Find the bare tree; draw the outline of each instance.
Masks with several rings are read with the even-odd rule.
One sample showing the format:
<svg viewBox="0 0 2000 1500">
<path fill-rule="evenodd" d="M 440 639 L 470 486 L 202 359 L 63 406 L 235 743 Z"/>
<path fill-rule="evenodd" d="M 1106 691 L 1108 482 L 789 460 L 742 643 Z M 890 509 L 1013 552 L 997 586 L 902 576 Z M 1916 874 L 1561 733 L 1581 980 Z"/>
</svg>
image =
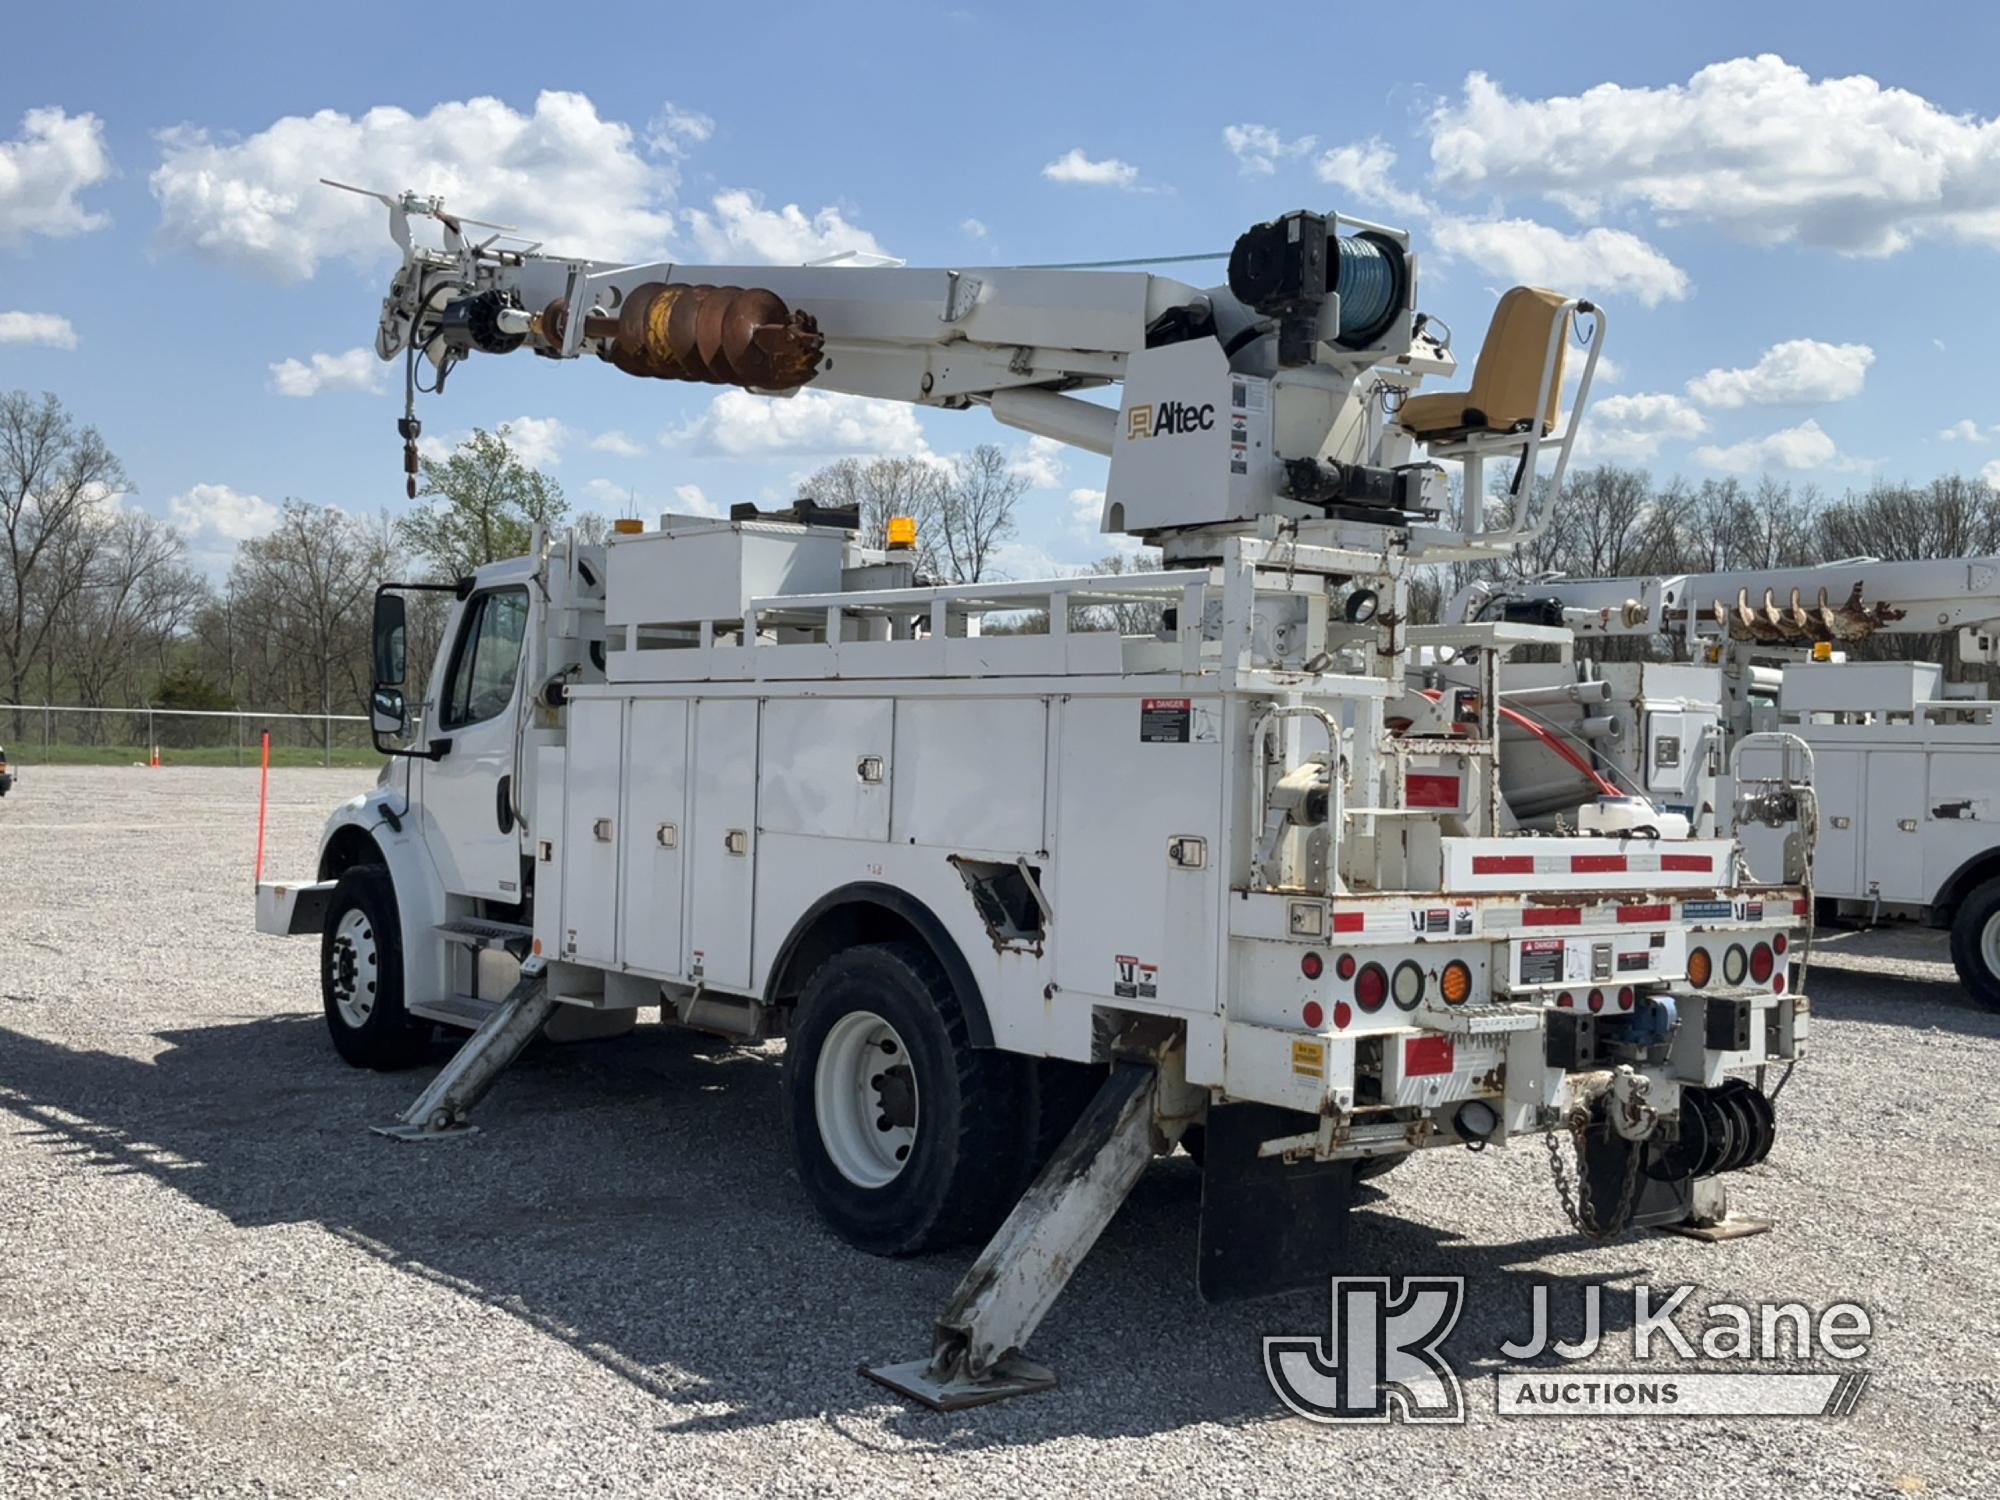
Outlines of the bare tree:
<svg viewBox="0 0 2000 1500">
<path fill-rule="evenodd" d="M 38 402 L 22 390 L 0 394 L 0 545 L 5 548 L 4 571 L 0 571 L 0 668 L 4 668 L 10 701 L 23 702 L 31 669 L 46 654 L 65 607 L 85 585 L 88 548 L 78 545 L 79 532 L 109 505 L 111 497 L 130 488 L 124 470 L 94 427 L 77 427 L 54 395 L 45 393 Z M 22 728 L 17 710 L 15 732 Z"/>
<path fill-rule="evenodd" d="M 949 478 L 941 496 L 939 519 L 943 538 L 941 562 L 952 582 L 978 582 L 988 574 L 996 547 L 1014 532 L 1014 509 L 1028 487 L 1027 479 L 1011 470 L 1004 453 L 997 445 L 983 444 L 951 460 Z"/>
</svg>

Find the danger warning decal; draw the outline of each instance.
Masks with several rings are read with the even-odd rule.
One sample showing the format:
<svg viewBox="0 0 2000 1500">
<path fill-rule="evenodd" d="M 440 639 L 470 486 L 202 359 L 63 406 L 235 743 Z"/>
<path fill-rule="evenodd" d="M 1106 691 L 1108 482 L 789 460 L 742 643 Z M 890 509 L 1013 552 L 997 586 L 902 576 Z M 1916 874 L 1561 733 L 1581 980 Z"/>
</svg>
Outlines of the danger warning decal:
<svg viewBox="0 0 2000 1500">
<path fill-rule="evenodd" d="M 1157 965 L 1143 962 L 1136 957 L 1120 955 L 1115 958 L 1116 976 L 1112 992 L 1119 998 L 1133 999 L 1142 998 L 1157 998 Z"/>
<path fill-rule="evenodd" d="M 1147 698 L 1141 700 L 1140 739 L 1142 743 L 1190 743 L 1193 712 L 1192 700 L 1187 698 Z"/>
</svg>

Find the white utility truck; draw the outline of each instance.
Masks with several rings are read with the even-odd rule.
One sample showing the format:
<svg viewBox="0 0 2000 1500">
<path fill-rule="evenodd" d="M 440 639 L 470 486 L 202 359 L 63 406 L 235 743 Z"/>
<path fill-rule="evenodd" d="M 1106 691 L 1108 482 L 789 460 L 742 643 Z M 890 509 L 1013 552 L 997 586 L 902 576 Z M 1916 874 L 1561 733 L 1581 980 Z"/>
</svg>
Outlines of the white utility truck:
<svg viewBox="0 0 2000 1500">
<path fill-rule="evenodd" d="M 1748 883 L 1730 838 L 1661 837 L 1626 805 L 1590 835 L 1523 835 L 1500 795 L 1495 683 L 1502 658 L 1568 632 L 1506 623 L 1412 627 L 1407 578 L 1415 562 L 1499 558 L 1547 521 L 1526 478 L 1548 457 L 1559 487 L 1606 323 L 1592 304 L 1524 287 L 1503 298 L 1468 394 L 1414 394 L 1419 380 L 1454 374 L 1448 333 L 1416 312 L 1417 262 L 1404 233 L 1306 211 L 1246 231 L 1218 288 L 1128 270 L 622 266 L 553 258 L 499 235 L 477 243 L 431 199 L 385 198 L 405 260 L 382 310 L 378 352 L 444 374 L 473 353 L 595 357 L 629 374 L 970 408 L 1110 458 L 1102 526 L 1160 549 L 1162 568 L 1130 575 L 941 585 L 916 575 L 902 526 L 864 546 L 857 515 L 801 502 L 780 513 L 674 518 L 592 547 L 554 538 L 447 586 L 453 598 L 417 734 L 376 789 L 334 812 L 313 879 L 258 887 L 259 928 L 321 939 L 326 1018 L 342 1057 L 375 1068 L 419 1062 L 434 1022 L 477 1029 L 390 1133 L 447 1134 L 527 1040 L 560 1013 L 636 1014 L 748 1040 L 784 1037 L 789 1138 L 807 1194 L 834 1230 L 867 1252 L 902 1255 L 992 1236 L 917 1360 L 869 1373 L 917 1399 L 948 1408 L 1051 1384 L 1019 1351 L 1152 1156 L 1182 1144 L 1202 1159 L 1199 1286 L 1214 1299 L 1306 1284 L 1339 1269 L 1354 1185 L 1425 1149 L 1562 1141 L 1580 1163 L 1569 1215 L 1588 1233 L 1666 1224 L 1737 1233 L 1716 1175 L 1763 1159 L 1775 1126 L 1761 1071 L 1804 1050 L 1803 889 Z M 377 597 L 377 736 L 405 738 L 403 584 Z M 1444 648 L 1482 685 L 1439 696 L 1409 676 L 1418 651 Z M 1557 411 L 1565 348 L 1591 326 L 1575 410 Z M 1465 505 L 1491 459 L 1513 474 L 1504 506 Z M 412 214 L 443 222 L 441 250 L 412 244 Z M 1151 606 L 1154 628 L 1120 634 L 1121 606 Z"/>
<path fill-rule="evenodd" d="M 1768 878 L 1799 858 L 1798 840 L 1811 837 L 1811 892 L 1849 917 L 1916 919 L 1950 930 L 1953 961 L 1967 990 L 1988 1008 L 2000 1009 L 2000 730 L 1986 683 L 1949 681 L 1939 663 L 1852 658 L 1851 648 L 1874 637 L 1956 636 L 1962 663 L 2000 663 L 2000 557 L 1899 562 L 1858 559 L 1791 569 L 1473 586 L 1447 611 L 1457 617 L 1561 619 L 1587 654 L 1593 642 L 1637 641 L 1678 662 L 1586 663 L 1580 669 L 1509 667 L 1509 687 L 1596 695 L 1592 682 L 1645 672 L 1674 674 L 1684 721 L 1661 720 L 1654 739 L 1641 735 L 1629 772 L 1644 779 L 1686 777 L 1691 787 L 1707 786 L 1723 827 L 1736 820 L 1752 870 Z M 1797 823 L 1771 790 L 1779 781 L 1809 781 L 1817 826 Z M 1599 739 L 1594 748 L 1617 757 L 1618 746 Z"/>
</svg>

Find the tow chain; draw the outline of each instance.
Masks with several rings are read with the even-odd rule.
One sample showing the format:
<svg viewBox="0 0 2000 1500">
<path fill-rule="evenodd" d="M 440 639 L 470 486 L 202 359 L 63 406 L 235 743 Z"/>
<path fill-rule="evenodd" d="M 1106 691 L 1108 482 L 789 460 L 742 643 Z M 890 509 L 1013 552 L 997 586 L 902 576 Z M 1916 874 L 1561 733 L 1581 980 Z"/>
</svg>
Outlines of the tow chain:
<svg viewBox="0 0 2000 1500">
<path fill-rule="evenodd" d="M 1629 1226 L 1635 1201 L 1642 1151 L 1640 1142 L 1630 1143 L 1619 1200 L 1610 1222 L 1599 1223 L 1591 1197 L 1583 1190 L 1585 1140 L 1590 1116 L 1583 1110 L 1572 1111 L 1568 1123 L 1575 1156 L 1577 1173 L 1574 1186 L 1556 1140 L 1557 1131 L 1548 1131 L 1543 1136 L 1560 1204 L 1571 1225 L 1587 1238 L 1600 1241 L 1614 1237 Z"/>
</svg>

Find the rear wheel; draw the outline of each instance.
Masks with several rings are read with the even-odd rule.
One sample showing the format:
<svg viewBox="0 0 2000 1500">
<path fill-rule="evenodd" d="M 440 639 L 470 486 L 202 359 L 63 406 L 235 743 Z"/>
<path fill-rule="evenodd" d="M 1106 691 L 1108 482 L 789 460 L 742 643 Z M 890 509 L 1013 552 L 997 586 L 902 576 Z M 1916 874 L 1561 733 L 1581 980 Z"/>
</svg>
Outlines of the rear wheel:
<svg viewBox="0 0 2000 1500">
<path fill-rule="evenodd" d="M 1010 1207 L 1016 1159 L 1023 1149 L 1021 1073 L 1015 1057 L 970 1045 L 963 1009 L 948 978 L 927 949 L 915 944 L 887 943 L 848 949 L 824 963 L 808 982 L 787 1047 L 784 1082 L 794 1155 L 801 1181 L 818 1212 L 843 1239 L 870 1253 L 899 1256 L 941 1248 L 988 1233 Z"/>
<path fill-rule="evenodd" d="M 1951 928 L 1950 945 L 1954 964 L 1967 991 L 1984 1007 L 2000 1011 L 2000 878 L 1979 885 L 1960 903 Z"/>
<path fill-rule="evenodd" d="M 326 1020 L 335 1049 L 353 1066 L 386 1069 L 408 1067 L 423 1059 L 429 1031 L 414 1024 L 403 1006 L 403 965 L 398 911 L 391 879 L 384 865 L 355 865 L 340 877 L 327 907 L 322 943 L 322 990 Z"/>
</svg>

